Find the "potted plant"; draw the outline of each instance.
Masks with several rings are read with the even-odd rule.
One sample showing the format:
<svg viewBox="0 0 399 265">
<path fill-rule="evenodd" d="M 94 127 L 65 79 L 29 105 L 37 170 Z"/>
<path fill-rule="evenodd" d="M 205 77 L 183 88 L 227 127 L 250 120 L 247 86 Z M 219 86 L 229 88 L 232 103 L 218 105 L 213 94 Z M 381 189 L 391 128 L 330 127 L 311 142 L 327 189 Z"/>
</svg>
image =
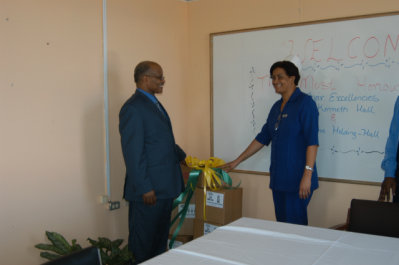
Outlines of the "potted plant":
<svg viewBox="0 0 399 265">
<path fill-rule="evenodd" d="M 129 264 L 129 262 L 133 260 L 133 254 L 128 250 L 128 246 L 126 245 L 122 248 L 123 239 L 117 239 L 113 241 L 107 238 L 103 237 L 99 237 L 97 241 L 90 238 L 87 239 L 91 245 L 97 247 L 100 251 L 101 259 L 103 265 L 124 265 Z M 83 248 L 77 243 L 76 239 L 73 239 L 70 244 L 60 233 L 46 231 L 46 235 L 49 240 L 51 244 L 42 243 L 34 245 L 37 249 L 44 250 L 40 254 L 40 256 L 49 260 L 52 260 L 60 257 L 80 250 Z"/>
</svg>

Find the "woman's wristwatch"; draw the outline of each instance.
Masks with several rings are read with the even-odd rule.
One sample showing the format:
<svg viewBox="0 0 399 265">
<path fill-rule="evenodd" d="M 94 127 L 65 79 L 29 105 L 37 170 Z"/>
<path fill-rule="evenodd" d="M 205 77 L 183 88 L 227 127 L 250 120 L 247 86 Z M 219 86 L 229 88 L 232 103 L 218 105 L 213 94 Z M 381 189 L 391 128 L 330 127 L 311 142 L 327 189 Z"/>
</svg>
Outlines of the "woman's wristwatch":
<svg viewBox="0 0 399 265">
<path fill-rule="evenodd" d="M 313 171 L 313 168 L 307 165 L 305 167 L 306 170 Z"/>
</svg>

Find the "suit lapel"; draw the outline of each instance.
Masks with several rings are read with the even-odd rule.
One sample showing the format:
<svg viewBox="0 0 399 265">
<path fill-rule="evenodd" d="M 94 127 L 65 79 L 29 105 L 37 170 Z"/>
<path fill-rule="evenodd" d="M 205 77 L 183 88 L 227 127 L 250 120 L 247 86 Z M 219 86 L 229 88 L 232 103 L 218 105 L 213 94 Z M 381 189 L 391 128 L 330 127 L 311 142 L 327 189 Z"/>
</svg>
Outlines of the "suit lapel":
<svg viewBox="0 0 399 265">
<path fill-rule="evenodd" d="M 165 109 L 162 104 L 158 101 L 160 105 L 164 112 L 165 113 L 161 113 L 162 110 L 158 109 L 158 108 L 154 102 L 153 102 L 146 96 L 142 93 L 138 91 L 136 92 L 137 96 L 138 96 L 142 98 L 150 110 L 156 115 L 171 128 L 171 122 L 166 110 Z"/>
<path fill-rule="evenodd" d="M 171 122 L 168 114 L 166 110 L 163 106 L 159 100 L 158 102 L 161 108 L 164 113 L 162 113 L 164 114 L 160 113 L 167 122 L 170 128 L 171 128 Z"/>
</svg>

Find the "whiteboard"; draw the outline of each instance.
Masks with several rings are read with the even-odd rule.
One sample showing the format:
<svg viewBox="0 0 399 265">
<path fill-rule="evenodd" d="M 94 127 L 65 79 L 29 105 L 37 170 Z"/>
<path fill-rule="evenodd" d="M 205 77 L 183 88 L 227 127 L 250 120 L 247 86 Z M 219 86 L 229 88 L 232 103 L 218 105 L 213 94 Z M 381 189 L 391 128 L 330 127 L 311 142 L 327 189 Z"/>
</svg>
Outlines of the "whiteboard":
<svg viewBox="0 0 399 265">
<path fill-rule="evenodd" d="M 302 65 L 299 87 L 302 91 L 311 95 L 317 104 L 319 112 L 319 148 L 316 162 L 319 176 L 328 180 L 373 183 L 383 181 L 383 172 L 381 166 L 395 101 L 399 93 L 399 14 L 395 13 L 382 16 L 364 17 L 313 23 L 289 25 L 251 30 L 211 34 L 211 86 L 212 154 L 227 161 L 232 161 L 244 150 L 260 131 L 274 102 L 281 98 L 275 93 L 270 80 L 269 71 L 272 64 L 294 54 L 300 58 Z M 236 169 L 256 173 L 265 173 L 269 171 L 270 161 L 270 145 L 239 165 Z"/>
</svg>

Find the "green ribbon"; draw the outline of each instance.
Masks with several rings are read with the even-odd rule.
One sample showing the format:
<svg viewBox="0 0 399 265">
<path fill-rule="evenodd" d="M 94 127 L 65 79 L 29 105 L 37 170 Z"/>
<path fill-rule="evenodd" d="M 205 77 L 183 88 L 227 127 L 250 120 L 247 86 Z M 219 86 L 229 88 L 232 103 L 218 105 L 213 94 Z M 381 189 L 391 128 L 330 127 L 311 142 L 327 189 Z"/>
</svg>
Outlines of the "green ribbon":
<svg viewBox="0 0 399 265">
<path fill-rule="evenodd" d="M 189 177 L 186 186 L 185 190 L 175 199 L 173 203 L 172 210 L 175 209 L 186 197 L 186 200 L 183 209 L 175 216 L 171 222 L 170 226 L 171 228 L 176 221 L 180 216 L 180 220 L 179 223 L 174 232 L 169 243 L 169 249 L 172 249 L 173 245 L 185 219 L 186 215 L 189 205 L 190 202 L 194 192 L 200 175 L 202 171 L 200 170 L 193 170 L 189 173 Z"/>
</svg>

